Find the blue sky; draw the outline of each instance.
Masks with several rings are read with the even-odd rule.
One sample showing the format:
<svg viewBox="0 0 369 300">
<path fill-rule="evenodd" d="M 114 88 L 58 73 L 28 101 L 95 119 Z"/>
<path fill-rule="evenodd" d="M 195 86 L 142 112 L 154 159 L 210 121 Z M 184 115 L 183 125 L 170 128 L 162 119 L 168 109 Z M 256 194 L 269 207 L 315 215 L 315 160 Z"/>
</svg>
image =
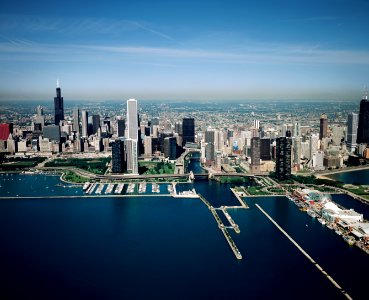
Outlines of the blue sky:
<svg viewBox="0 0 369 300">
<path fill-rule="evenodd" d="M 64 99 L 84 100 L 127 99 L 214 99 L 234 100 L 243 99 L 360 99 L 365 86 L 369 85 L 369 2 L 348 0 L 300 1 L 194 1 L 190 0 L 176 1 L 98 1 L 48 1 L 3 1 L 0 13 L 0 100 L 49 99 L 53 97 L 56 79 L 60 78 Z"/>
</svg>

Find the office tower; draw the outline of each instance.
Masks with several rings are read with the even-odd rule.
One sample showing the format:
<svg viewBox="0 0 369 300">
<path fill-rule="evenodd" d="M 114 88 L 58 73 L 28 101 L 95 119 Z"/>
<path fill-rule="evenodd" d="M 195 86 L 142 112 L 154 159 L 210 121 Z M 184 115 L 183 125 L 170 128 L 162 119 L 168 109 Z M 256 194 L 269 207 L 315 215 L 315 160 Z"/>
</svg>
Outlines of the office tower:
<svg viewBox="0 0 369 300">
<path fill-rule="evenodd" d="M 309 146 L 310 144 L 309 153 L 309 159 L 312 159 L 313 155 L 319 150 L 319 136 L 316 134 L 312 134 L 309 138 Z"/>
<path fill-rule="evenodd" d="M 183 148 L 186 144 L 187 143 L 194 143 L 195 141 L 195 123 L 194 118 L 183 118 L 182 123 L 182 137 L 183 135 L 182 143 Z"/>
<path fill-rule="evenodd" d="M 298 137 L 302 136 L 301 135 L 301 127 L 299 122 L 295 122 L 294 125 L 293 136 Z"/>
<path fill-rule="evenodd" d="M 152 137 L 148 136 L 145 136 L 144 139 L 144 153 L 145 157 L 151 157 L 152 155 Z"/>
<path fill-rule="evenodd" d="M 328 122 L 328 118 L 326 114 L 322 114 L 320 118 L 320 126 L 319 139 L 322 140 L 322 139 L 327 137 Z"/>
<path fill-rule="evenodd" d="M 127 163 L 127 172 L 138 174 L 138 122 L 137 105 L 137 101 L 134 99 L 128 99 L 127 102 L 127 125 L 128 139 L 126 140 L 127 146 L 125 147 L 126 151 Z"/>
<path fill-rule="evenodd" d="M 207 143 L 205 147 L 205 154 L 206 164 L 209 165 L 213 164 L 215 160 L 215 148 L 213 143 Z"/>
<path fill-rule="evenodd" d="M 80 132 L 79 124 L 80 120 L 79 113 L 79 108 L 74 108 L 73 111 L 73 130 L 78 133 Z"/>
<path fill-rule="evenodd" d="M 115 140 L 112 144 L 112 173 L 125 173 L 127 169 L 127 164 L 125 160 L 124 145 L 125 147 L 124 141 L 121 139 L 117 139 L 119 140 Z"/>
<path fill-rule="evenodd" d="M 57 81 L 56 96 L 55 98 L 54 96 L 54 102 L 55 116 L 54 121 L 55 119 L 55 125 L 59 125 L 60 121 L 63 120 L 64 120 L 64 112 L 63 97 L 61 97 L 61 90 L 59 86 L 59 81 Z"/>
<path fill-rule="evenodd" d="M 357 138 L 357 142 L 358 144 L 363 143 L 369 144 L 369 100 L 368 102 L 367 97 L 366 95 L 364 100 L 363 98 L 360 103 L 360 109 L 358 125 Z"/>
<path fill-rule="evenodd" d="M 252 173 L 256 173 L 260 171 L 260 138 L 258 137 L 253 137 L 251 140 L 251 163 L 250 168 Z"/>
<path fill-rule="evenodd" d="M 136 174 L 138 174 L 138 161 L 137 159 L 138 155 L 137 151 L 138 149 L 137 144 L 137 140 L 130 139 L 126 139 L 124 140 L 125 148 L 124 146 L 125 152 L 125 160 L 127 164 L 127 173 Z"/>
<path fill-rule="evenodd" d="M 6 123 L 4 124 L 0 124 L 0 140 L 2 141 L 6 141 L 9 137 L 9 135 L 13 133 L 13 123 Z"/>
<path fill-rule="evenodd" d="M 82 112 L 82 137 L 88 137 L 88 112 L 84 110 Z"/>
<path fill-rule="evenodd" d="M 124 119 L 120 116 L 118 116 L 117 119 L 117 133 L 118 137 L 124 137 L 125 129 L 125 119 Z"/>
<path fill-rule="evenodd" d="M 280 137 L 276 139 L 276 171 L 275 175 L 278 180 L 287 180 L 291 178 L 291 139 L 288 137 Z"/>
<path fill-rule="evenodd" d="M 175 160 L 176 158 L 176 150 L 177 146 L 176 139 L 175 137 L 168 137 L 164 138 L 164 155 L 165 157 L 170 159 L 171 160 Z"/>
<path fill-rule="evenodd" d="M 132 139 L 137 141 L 138 139 L 138 122 L 137 105 L 137 101 L 134 99 L 131 99 L 127 100 L 127 124 L 128 134 L 127 138 Z"/>
<path fill-rule="evenodd" d="M 92 115 L 91 122 L 92 126 L 91 127 L 91 134 L 96 134 L 98 131 L 100 127 L 100 116 L 98 115 Z"/>
<path fill-rule="evenodd" d="M 293 162 L 295 170 L 299 170 L 300 169 L 301 159 L 302 152 L 301 139 L 300 137 L 295 137 L 293 141 Z"/>
<path fill-rule="evenodd" d="M 175 132 L 179 134 L 180 135 L 182 135 L 182 123 L 180 122 L 175 122 Z"/>
<path fill-rule="evenodd" d="M 49 126 L 45 126 L 43 132 L 43 137 L 48 139 L 51 141 L 58 142 L 58 144 L 61 140 L 61 136 L 60 129 L 59 125 L 47 125 Z"/>
<path fill-rule="evenodd" d="M 265 160 L 271 160 L 271 139 L 269 138 L 261 138 L 260 141 L 260 159 Z"/>
<path fill-rule="evenodd" d="M 347 123 L 347 145 L 349 149 L 347 149 L 351 152 L 353 152 L 355 150 L 357 143 L 358 120 L 358 114 L 354 113 L 350 113 L 348 114 Z"/>
<path fill-rule="evenodd" d="M 338 125 L 333 125 L 331 126 L 332 136 L 332 141 L 334 145 L 339 146 L 343 141 L 345 137 L 346 127 L 345 127 Z M 323 148 L 322 150 L 324 150 Z"/>
<path fill-rule="evenodd" d="M 255 129 L 259 129 L 260 125 L 260 120 L 253 120 L 253 126 Z"/>
<path fill-rule="evenodd" d="M 283 124 L 282 126 L 281 135 L 283 137 L 287 136 L 286 135 L 287 128 L 287 124 Z"/>
<path fill-rule="evenodd" d="M 211 143 L 215 144 L 216 137 L 215 136 L 216 133 L 214 129 L 210 128 L 208 128 L 205 132 L 205 143 Z"/>
</svg>

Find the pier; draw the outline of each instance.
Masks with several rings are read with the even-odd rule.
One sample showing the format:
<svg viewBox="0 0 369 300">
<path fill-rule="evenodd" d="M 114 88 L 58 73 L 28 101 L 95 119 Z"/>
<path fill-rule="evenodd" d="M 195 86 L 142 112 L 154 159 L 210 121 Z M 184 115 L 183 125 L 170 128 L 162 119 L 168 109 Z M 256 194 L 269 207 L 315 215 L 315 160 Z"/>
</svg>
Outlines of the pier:
<svg viewBox="0 0 369 300">
<path fill-rule="evenodd" d="M 234 221 L 227 211 L 227 207 L 223 207 L 225 206 L 221 207 L 221 210 L 224 214 L 227 219 L 231 225 L 231 229 L 232 228 L 234 229 L 236 233 L 240 233 L 240 231 L 239 227 Z"/>
<path fill-rule="evenodd" d="M 235 188 L 230 188 L 230 189 L 234 195 L 240 203 L 243 209 L 244 208 L 249 208 L 249 207 L 246 203 L 241 197 L 239 193 L 240 192 L 237 192 Z"/>
<path fill-rule="evenodd" d="M 347 299 L 352 299 L 350 295 L 327 273 L 307 252 L 290 236 L 287 232 L 282 229 L 279 225 L 273 218 L 269 216 L 269 214 L 264 211 L 258 204 L 254 204 L 272 223 L 290 240 L 292 244 L 296 246 L 296 247 L 305 257 L 309 259 L 312 264 L 333 284 Z"/>
</svg>

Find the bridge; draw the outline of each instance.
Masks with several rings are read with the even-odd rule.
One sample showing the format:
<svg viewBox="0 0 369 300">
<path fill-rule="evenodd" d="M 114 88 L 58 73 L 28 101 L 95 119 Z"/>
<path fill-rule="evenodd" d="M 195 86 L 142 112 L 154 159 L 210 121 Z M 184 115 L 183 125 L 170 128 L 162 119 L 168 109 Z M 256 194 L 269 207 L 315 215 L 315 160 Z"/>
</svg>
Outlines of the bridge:
<svg viewBox="0 0 369 300">
<path fill-rule="evenodd" d="M 191 153 L 200 153 L 201 151 L 201 149 L 196 148 L 192 148 L 184 147 L 185 150 L 181 155 L 176 161 L 175 169 L 174 173 L 177 174 L 185 174 L 185 161 L 187 156 Z"/>
</svg>

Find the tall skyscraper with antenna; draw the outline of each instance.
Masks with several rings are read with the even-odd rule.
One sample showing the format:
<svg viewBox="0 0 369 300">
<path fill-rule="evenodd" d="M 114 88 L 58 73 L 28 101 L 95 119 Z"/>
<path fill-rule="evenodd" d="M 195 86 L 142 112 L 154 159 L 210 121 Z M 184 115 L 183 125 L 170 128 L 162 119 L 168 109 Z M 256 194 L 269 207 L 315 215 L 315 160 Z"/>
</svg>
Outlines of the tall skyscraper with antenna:
<svg viewBox="0 0 369 300">
<path fill-rule="evenodd" d="M 54 103 L 55 115 L 54 119 L 55 121 L 55 125 L 59 125 L 60 121 L 63 120 L 64 120 L 64 112 L 63 97 L 61 97 L 61 90 L 59 84 L 59 80 L 57 80 L 56 95 L 56 97 L 54 97 Z"/>
<path fill-rule="evenodd" d="M 363 98 L 360 103 L 360 109 L 358 127 L 357 138 L 357 142 L 358 144 L 363 143 L 369 144 L 369 103 L 367 93 Z"/>
</svg>

